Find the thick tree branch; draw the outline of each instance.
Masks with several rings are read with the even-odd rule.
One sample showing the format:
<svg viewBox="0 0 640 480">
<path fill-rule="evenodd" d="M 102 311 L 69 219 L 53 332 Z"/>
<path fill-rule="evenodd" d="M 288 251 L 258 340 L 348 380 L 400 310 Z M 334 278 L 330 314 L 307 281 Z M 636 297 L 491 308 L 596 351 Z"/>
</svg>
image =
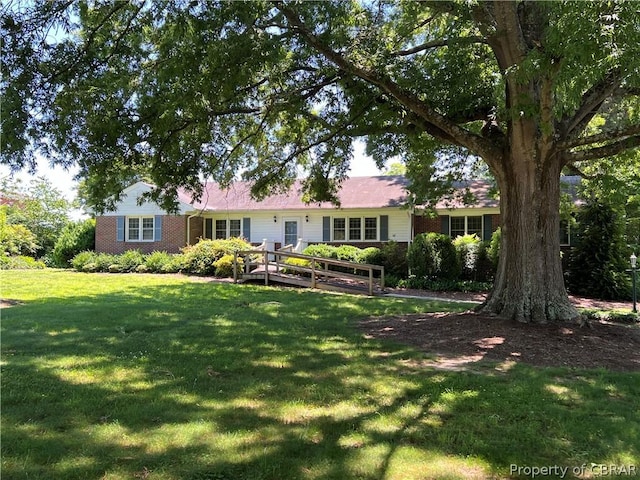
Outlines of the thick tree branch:
<svg viewBox="0 0 640 480">
<path fill-rule="evenodd" d="M 583 94 L 580 104 L 577 110 L 572 116 L 564 118 L 560 123 L 560 130 L 564 139 L 570 139 L 578 136 L 597 113 L 606 99 L 611 96 L 620 85 L 621 81 L 620 72 L 616 70 L 605 76 L 601 81 L 594 85 Z"/>
<path fill-rule="evenodd" d="M 480 44 L 487 44 L 485 37 L 475 36 L 471 36 L 469 37 L 463 37 L 435 40 L 421 44 L 409 49 L 401 50 L 391 53 L 392 56 L 409 56 L 429 49 L 447 46 L 473 44 L 473 43 Z"/>
<path fill-rule="evenodd" d="M 376 72 L 356 65 L 341 54 L 333 50 L 325 44 L 305 26 L 296 13 L 280 1 L 275 1 L 274 5 L 284 14 L 292 28 L 314 49 L 345 72 L 360 78 L 377 87 L 394 98 L 407 109 L 415 114 L 432 127 L 432 132 L 444 132 L 445 136 L 444 140 L 453 142 L 464 147 L 485 158 L 501 155 L 502 151 L 491 142 L 459 126 L 434 110 L 411 93 L 403 89 L 389 78 Z M 434 133 L 428 132 L 435 136 L 439 136 Z"/>
<path fill-rule="evenodd" d="M 587 161 L 595 160 L 616 155 L 626 150 L 640 146 L 640 135 L 634 135 L 618 141 L 602 146 L 571 153 L 565 153 L 564 158 L 570 163 L 577 163 Z"/>
<path fill-rule="evenodd" d="M 590 145 L 624 138 L 635 135 L 640 134 L 640 124 L 638 124 L 612 131 L 575 139 L 562 141 L 556 144 L 557 149 L 562 150 L 566 150 L 581 146 Z"/>
</svg>

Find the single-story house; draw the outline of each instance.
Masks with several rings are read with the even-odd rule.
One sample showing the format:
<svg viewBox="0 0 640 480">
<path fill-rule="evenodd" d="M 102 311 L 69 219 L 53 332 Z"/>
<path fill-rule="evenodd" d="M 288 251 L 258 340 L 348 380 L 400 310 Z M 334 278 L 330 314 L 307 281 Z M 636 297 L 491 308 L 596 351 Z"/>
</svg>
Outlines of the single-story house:
<svg viewBox="0 0 640 480">
<path fill-rule="evenodd" d="M 471 181 L 466 186 L 476 199 L 471 207 L 459 201 L 441 201 L 435 205 L 436 216 L 423 215 L 419 210 L 406 207 L 408 180 L 402 176 L 352 177 L 344 181 L 339 195 L 340 207 L 327 203 L 305 204 L 302 200 L 300 185 L 297 181 L 287 194 L 276 194 L 259 201 L 250 198 L 250 184 L 239 181 L 224 190 L 214 183 L 207 183 L 203 197 L 194 203 L 186 192 L 178 192 L 179 208 L 177 214 L 168 214 L 153 202 L 138 203 L 138 198 L 153 186 L 139 181 L 126 189 L 116 210 L 96 217 L 96 252 L 119 253 L 135 248 L 145 253 L 156 251 L 179 252 L 184 246 L 196 243 L 201 239 L 216 239 L 242 236 L 256 246 L 266 240 L 269 247 L 278 248 L 287 245 L 322 243 L 355 245 L 361 247 L 378 246 L 390 240 L 407 245 L 418 233 L 431 232 L 445 233 L 453 237 L 466 234 L 475 234 L 487 241 L 500 224 L 499 201 L 491 192 L 490 183 L 482 181 Z"/>
</svg>

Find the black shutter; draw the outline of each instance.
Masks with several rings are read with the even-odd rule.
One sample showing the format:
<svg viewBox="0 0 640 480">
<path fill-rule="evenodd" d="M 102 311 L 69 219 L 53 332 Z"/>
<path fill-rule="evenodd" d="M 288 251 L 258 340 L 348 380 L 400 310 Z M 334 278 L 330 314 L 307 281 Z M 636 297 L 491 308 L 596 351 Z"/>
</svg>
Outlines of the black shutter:
<svg viewBox="0 0 640 480">
<path fill-rule="evenodd" d="M 123 216 L 118 216 L 117 219 L 117 224 L 116 241 L 121 242 L 125 241 L 125 217 Z"/>
<path fill-rule="evenodd" d="M 389 239 L 389 219 L 388 215 L 381 215 L 380 218 L 380 241 L 388 241 Z"/>
<path fill-rule="evenodd" d="M 446 215 L 442 215 L 441 217 L 440 215 L 441 223 L 441 233 L 450 236 L 450 216 Z"/>
<path fill-rule="evenodd" d="M 251 218 L 246 217 L 244 218 L 243 219 L 243 237 L 248 241 L 250 241 L 250 234 Z"/>
<path fill-rule="evenodd" d="M 323 219 L 323 241 L 326 242 L 330 242 L 331 240 L 331 218 L 328 216 L 324 216 Z"/>
<path fill-rule="evenodd" d="M 485 241 L 490 241 L 493 231 L 493 227 L 492 222 L 493 216 L 490 214 L 485 214 L 487 215 L 483 215 L 483 236 L 482 240 Z"/>
</svg>

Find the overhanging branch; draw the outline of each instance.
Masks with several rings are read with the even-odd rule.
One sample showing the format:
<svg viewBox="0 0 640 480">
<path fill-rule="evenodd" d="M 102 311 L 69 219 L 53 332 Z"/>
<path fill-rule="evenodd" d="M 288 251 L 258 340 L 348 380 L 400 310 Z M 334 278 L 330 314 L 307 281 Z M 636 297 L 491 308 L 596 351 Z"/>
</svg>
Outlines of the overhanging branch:
<svg viewBox="0 0 640 480">
<path fill-rule="evenodd" d="M 560 150 L 567 150 L 578 147 L 617 140 L 621 140 L 634 135 L 640 134 L 640 124 L 638 124 L 612 131 L 575 139 L 558 142 L 557 147 Z"/>
<path fill-rule="evenodd" d="M 597 113 L 606 99 L 613 94 L 620 85 L 621 81 L 620 72 L 616 70 L 606 75 L 600 82 L 594 85 L 583 94 L 580 104 L 577 110 L 572 116 L 564 118 L 560 123 L 560 129 L 565 139 L 570 139 L 578 136 Z"/>
<path fill-rule="evenodd" d="M 640 135 L 634 135 L 618 141 L 602 146 L 571 153 L 565 153 L 565 157 L 569 163 L 577 163 L 587 161 L 595 160 L 616 155 L 624 151 L 640 146 Z"/>
<path fill-rule="evenodd" d="M 329 47 L 307 28 L 297 14 L 283 2 L 275 1 L 274 6 L 281 11 L 289 23 L 291 29 L 295 31 L 314 49 L 344 72 L 362 79 L 378 88 L 393 97 L 408 110 L 420 117 L 424 123 L 430 125 L 432 132 L 444 132 L 445 138 L 432 133 L 436 137 L 458 144 L 485 158 L 501 156 L 501 150 L 491 142 L 460 126 L 435 110 L 411 93 L 405 90 L 386 76 L 355 64 L 344 56 Z"/>
<path fill-rule="evenodd" d="M 391 56 L 409 56 L 429 49 L 455 45 L 463 45 L 476 43 L 477 44 L 487 44 L 485 37 L 475 36 L 471 36 L 469 37 L 463 37 L 435 40 L 421 44 L 409 49 L 401 50 L 392 53 Z"/>
</svg>

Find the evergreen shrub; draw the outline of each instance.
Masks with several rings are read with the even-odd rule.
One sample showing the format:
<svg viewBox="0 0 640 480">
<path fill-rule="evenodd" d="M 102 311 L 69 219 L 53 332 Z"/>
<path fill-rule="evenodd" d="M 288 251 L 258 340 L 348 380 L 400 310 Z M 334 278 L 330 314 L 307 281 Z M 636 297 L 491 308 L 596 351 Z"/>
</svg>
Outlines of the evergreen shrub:
<svg viewBox="0 0 640 480">
<path fill-rule="evenodd" d="M 71 266 L 70 262 L 73 257 L 80 252 L 92 250 L 95 248 L 95 219 L 88 219 L 86 220 L 67 224 L 61 232 L 54 245 L 51 256 L 54 265 L 63 268 L 68 268 Z"/>
<path fill-rule="evenodd" d="M 628 266 L 627 250 L 624 241 L 624 227 L 622 215 L 611 206 L 601 202 L 594 202 L 584 206 L 578 213 L 578 231 L 575 245 L 570 254 L 569 269 L 566 275 L 567 285 L 571 293 L 608 300 L 625 299 L 631 299 L 631 282 L 630 277 L 626 270 Z"/>
<path fill-rule="evenodd" d="M 452 241 L 448 235 L 434 233 L 418 234 L 409 248 L 407 258 L 411 274 L 417 278 L 437 279 L 446 280 L 454 280 L 458 278 L 460 269 L 457 253 Z"/>
</svg>

